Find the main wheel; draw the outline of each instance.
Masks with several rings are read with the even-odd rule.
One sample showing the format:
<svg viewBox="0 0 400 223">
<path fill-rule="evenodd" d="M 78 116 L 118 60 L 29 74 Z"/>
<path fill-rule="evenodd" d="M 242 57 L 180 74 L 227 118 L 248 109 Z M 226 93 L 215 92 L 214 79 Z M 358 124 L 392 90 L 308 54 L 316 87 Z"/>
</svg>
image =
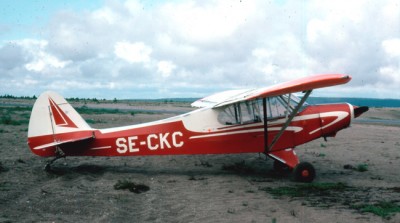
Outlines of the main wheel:
<svg viewBox="0 0 400 223">
<path fill-rule="evenodd" d="M 313 165 L 307 162 L 301 162 L 295 167 L 292 174 L 293 174 L 293 180 L 297 182 L 302 182 L 309 183 L 313 181 L 315 179 L 316 173 L 314 168 Z"/>
<path fill-rule="evenodd" d="M 47 163 L 44 168 L 44 169 L 46 172 L 50 172 L 51 170 L 51 165 L 48 163 Z"/>
</svg>

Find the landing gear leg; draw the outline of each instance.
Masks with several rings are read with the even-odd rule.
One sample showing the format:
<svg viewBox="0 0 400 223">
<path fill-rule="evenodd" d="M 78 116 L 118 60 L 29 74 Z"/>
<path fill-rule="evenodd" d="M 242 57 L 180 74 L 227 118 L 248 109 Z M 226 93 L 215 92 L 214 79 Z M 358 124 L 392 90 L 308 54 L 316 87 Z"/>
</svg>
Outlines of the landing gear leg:
<svg viewBox="0 0 400 223">
<path fill-rule="evenodd" d="M 52 160 L 48 161 L 44 168 L 45 171 L 50 171 L 51 169 L 51 164 L 52 164 L 57 160 L 61 158 L 65 158 L 66 156 L 64 152 L 58 147 L 56 147 L 56 151 L 55 152 L 56 156 Z"/>
<path fill-rule="evenodd" d="M 281 162 L 282 161 L 274 160 L 273 167 L 275 171 L 279 173 L 290 172 L 291 168 L 287 165 Z"/>
</svg>

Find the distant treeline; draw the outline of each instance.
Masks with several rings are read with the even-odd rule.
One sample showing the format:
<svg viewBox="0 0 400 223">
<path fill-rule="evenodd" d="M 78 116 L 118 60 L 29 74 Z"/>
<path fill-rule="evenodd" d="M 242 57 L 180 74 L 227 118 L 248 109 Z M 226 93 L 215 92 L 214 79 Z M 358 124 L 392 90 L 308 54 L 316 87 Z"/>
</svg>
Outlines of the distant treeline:
<svg viewBox="0 0 400 223">
<path fill-rule="evenodd" d="M 72 101 L 76 102 L 85 101 L 89 101 L 93 102 L 98 103 L 101 101 L 108 101 L 105 99 L 89 98 L 79 98 L 75 97 L 77 98 L 66 98 L 67 101 Z M 117 100 L 115 99 L 114 99 L 115 101 Z"/>
<path fill-rule="evenodd" d="M 78 102 L 82 101 L 82 102 L 86 101 L 97 102 L 99 103 L 101 101 L 107 101 L 106 99 L 88 98 L 79 98 L 75 97 L 77 98 L 66 98 L 67 101 L 73 101 Z M 16 96 L 8 94 L 3 94 L 5 95 L 0 95 L 0 98 L 13 99 L 37 99 L 37 97 L 36 95 L 30 96 Z M 117 102 L 117 99 L 115 98 L 111 101 L 116 102 Z"/>
<path fill-rule="evenodd" d="M 122 101 L 135 102 L 151 102 L 168 103 L 179 102 L 190 103 L 195 101 L 201 98 L 161 98 L 159 99 L 125 99 Z"/>
<path fill-rule="evenodd" d="M 37 99 L 37 98 L 34 94 L 32 97 L 28 96 L 15 96 L 7 94 L 3 95 L 0 95 L 0 98 L 15 99 Z"/>
<path fill-rule="evenodd" d="M 119 99 L 115 98 L 111 100 L 104 99 L 90 98 L 84 98 L 72 97 L 70 98 L 66 98 L 67 101 L 72 102 L 85 102 L 83 103 L 90 102 L 98 103 L 103 102 L 109 102 L 116 103 L 120 101 L 125 102 L 157 102 L 164 103 L 183 102 L 192 102 L 198 99 L 188 98 L 174 98 L 154 99 Z M 6 95 L 0 95 L 0 98 L 13 99 L 31 99 L 35 100 L 37 99 L 37 95 L 29 96 L 16 96 L 8 94 L 4 94 Z"/>
</svg>

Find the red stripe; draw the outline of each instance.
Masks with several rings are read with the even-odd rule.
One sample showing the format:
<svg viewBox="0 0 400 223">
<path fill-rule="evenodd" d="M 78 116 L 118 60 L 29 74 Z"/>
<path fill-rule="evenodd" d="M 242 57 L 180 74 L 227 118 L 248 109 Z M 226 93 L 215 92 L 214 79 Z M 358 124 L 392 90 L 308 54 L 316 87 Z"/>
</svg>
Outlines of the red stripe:
<svg viewBox="0 0 400 223">
<path fill-rule="evenodd" d="M 75 124 L 64 112 L 53 100 L 49 97 L 50 106 L 53 116 L 55 123 L 57 126 L 74 128 L 78 128 Z"/>
</svg>

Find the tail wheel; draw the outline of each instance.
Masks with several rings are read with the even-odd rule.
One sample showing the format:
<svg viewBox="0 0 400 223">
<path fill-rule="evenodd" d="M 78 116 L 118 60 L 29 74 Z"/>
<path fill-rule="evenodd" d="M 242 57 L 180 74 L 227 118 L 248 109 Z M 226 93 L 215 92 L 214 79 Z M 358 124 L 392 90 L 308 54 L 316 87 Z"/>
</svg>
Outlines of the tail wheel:
<svg viewBox="0 0 400 223">
<path fill-rule="evenodd" d="M 307 162 L 301 162 L 294 168 L 293 173 L 293 180 L 297 182 L 302 182 L 309 183 L 313 181 L 315 179 L 316 173 L 314 168 L 313 165 Z"/>
</svg>

